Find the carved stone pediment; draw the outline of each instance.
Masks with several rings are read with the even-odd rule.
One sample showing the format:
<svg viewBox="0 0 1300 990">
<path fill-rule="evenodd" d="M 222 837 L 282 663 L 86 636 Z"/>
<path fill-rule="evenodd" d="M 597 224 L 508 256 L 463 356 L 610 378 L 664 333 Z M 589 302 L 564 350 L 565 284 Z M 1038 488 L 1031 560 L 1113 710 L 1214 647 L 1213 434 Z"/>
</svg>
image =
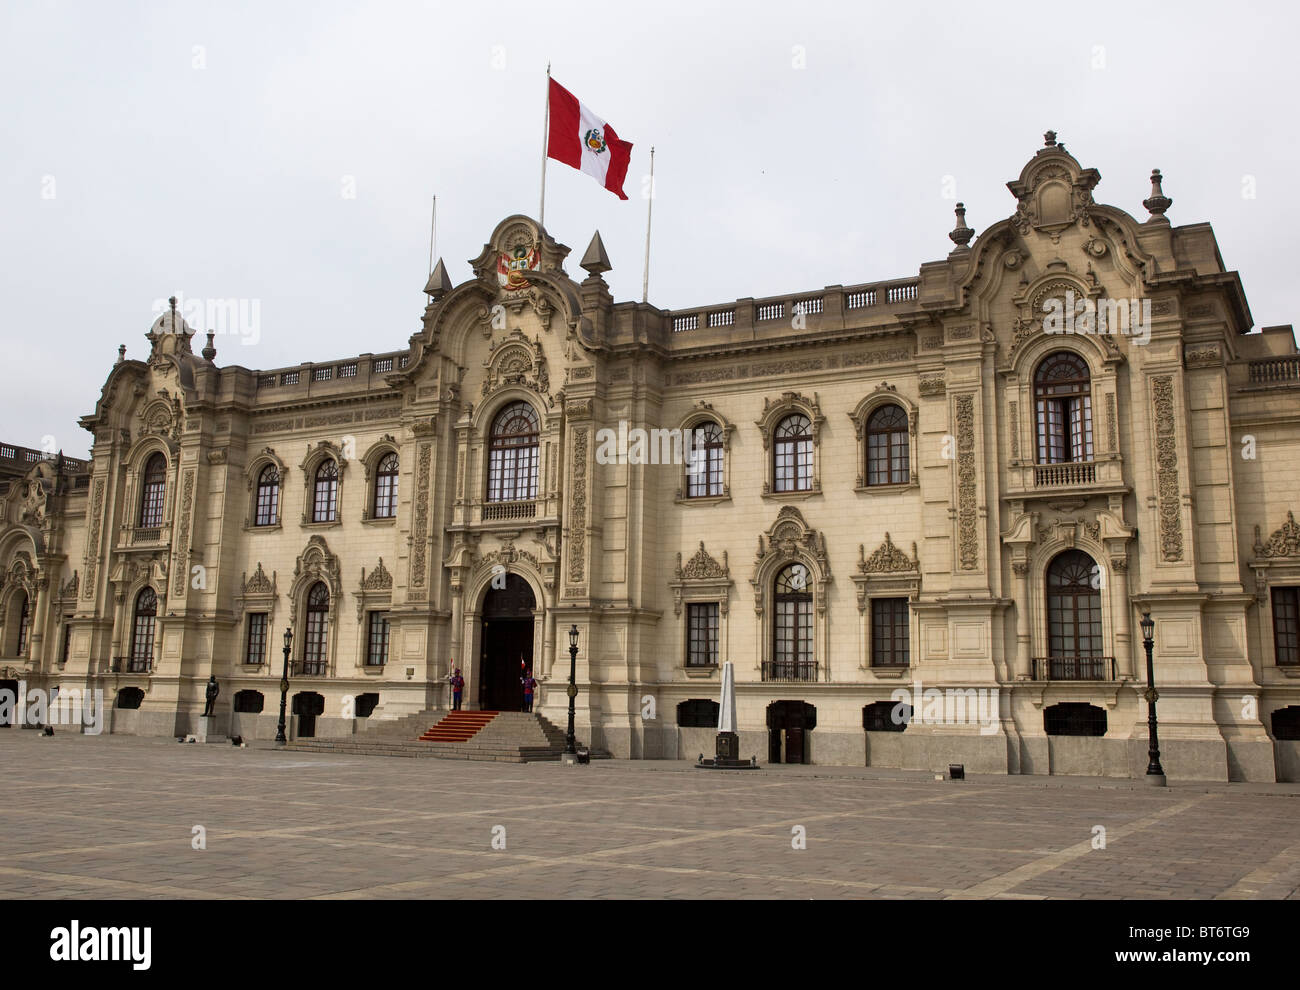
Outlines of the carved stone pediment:
<svg viewBox="0 0 1300 990">
<path fill-rule="evenodd" d="M 865 545 L 860 545 L 860 554 L 859 571 L 864 574 L 908 572 L 919 571 L 919 563 L 916 543 L 912 543 L 912 557 L 910 558 L 893 543 L 887 531 L 884 542 L 869 557 L 865 557 Z"/>
<path fill-rule="evenodd" d="M 539 339 L 531 341 L 517 327 L 503 339 L 494 344 L 483 363 L 485 374 L 481 388 L 481 398 L 486 399 L 502 389 L 513 386 L 524 387 L 543 397 L 549 407 L 554 408 L 555 399 L 550 392 L 550 383 L 546 359 Z"/>
<path fill-rule="evenodd" d="M 730 575 L 727 553 L 724 549 L 721 564 L 706 551 L 702 540 L 697 551 L 684 565 L 680 551 L 677 556 L 674 580 L 668 583 L 674 594 L 674 612 L 680 617 L 683 600 L 697 600 L 718 601 L 722 617 L 728 615 L 730 590 L 734 583 Z"/>
<path fill-rule="evenodd" d="M 243 595 L 270 595 L 275 593 L 275 576 L 268 577 L 264 571 L 260 560 L 252 577 L 245 576 L 243 583 Z"/>
<path fill-rule="evenodd" d="M 719 564 L 705 549 L 704 541 L 700 541 L 698 550 L 683 567 L 681 553 L 677 554 L 676 576 L 678 580 L 695 580 L 725 578 L 729 578 L 729 567 L 727 563 L 727 552 L 723 551 L 723 563 Z"/>
<path fill-rule="evenodd" d="M 385 567 L 381 556 L 376 567 L 368 576 L 364 568 L 362 570 L 361 589 L 371 591 L 391 591 L 393 584 L 392 574 Z"/>
<path fill-rule="evenodd" d="M 1261 542 L 1261 529 L 1257 524 L 1254 529 L 1255 533 L 1254 553 L 1257 558 L 1300 558 L 1300 526 L 1296 522 L 1292 511 L 1288 511 L 1286 522 L 1271 534 L 1267 542 Z"/>
</svg>

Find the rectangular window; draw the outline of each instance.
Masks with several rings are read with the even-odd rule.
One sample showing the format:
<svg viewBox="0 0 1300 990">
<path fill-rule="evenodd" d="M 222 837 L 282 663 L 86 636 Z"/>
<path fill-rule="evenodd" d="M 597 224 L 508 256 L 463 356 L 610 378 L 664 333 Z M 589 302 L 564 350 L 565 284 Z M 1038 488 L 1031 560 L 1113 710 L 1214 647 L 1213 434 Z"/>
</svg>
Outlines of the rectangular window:
<svg viewBox="0 0 1300 990">
<path fill-rule="evenodd" d="M 66 664 L 70 656 L 70 652 L 72 628 L 71 626 L 72 616 L 65 616 L 64 623 L 64 627 L 61 651 L 61 662 Z"/>
<path fill-rule="evenodd" d="M 909 617 L 908 602 L 906 598 L 875 598 L 871 602 L 872 630 L 872 644 L 871 665 L 879 667 L 904 666 L 909 665 Z"/>
<path fill-rule="evenodd" d="M 687 607 L 687 623 L 688 633 L 687 666 L 709 666 L 718 664 L 719 618 L 719 603 L 689 603 Z"/>
<path fill-rule="evenodd" d="M 252 665 L 258 665 L 264 662 L 266 654 L 266 644 L 268 617 L 268 613 L 249 613 L 248 618 L 248 629 L 246 645 L 245 664 Z"/>
<path fill-rule="evenodd" d="M 1091 461 L 1093 456 L 1093 442 L 1091 422 L 1091 396 L 1069 398 L 1039 398 L 1038 403 L 1039 463 L 1074 463 Z"/>
<path fill-rule="evenodd" d="M 376 611 L 369 613 L 369 646 L 367 658 L 367 664 L 371 666 L 382 666 L 388 661 L 389 631 L 390 627 L 388 613 Z"/>
<path fill-rule="evenodd" d="M 1280 666 L 1296 665 L 1300 663 L 1300 588 L 1294 587 L 1272 588 L 1272 606 L 1276 664 Z"/>
</svg>

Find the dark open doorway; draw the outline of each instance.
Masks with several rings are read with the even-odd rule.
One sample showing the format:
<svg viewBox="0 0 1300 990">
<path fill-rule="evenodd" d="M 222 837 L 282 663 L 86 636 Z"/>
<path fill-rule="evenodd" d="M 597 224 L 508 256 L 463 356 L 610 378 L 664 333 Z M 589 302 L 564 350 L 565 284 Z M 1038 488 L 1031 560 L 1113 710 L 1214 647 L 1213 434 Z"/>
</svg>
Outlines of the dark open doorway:
<svg viewBox="0 0 1300 990">
<path fill-rule="evenodd" d="M 531 670 L 533 665 L 534 619 L 535 597 L 529 584 L 518 575 L 506 574 L 503 587 L 490 588 L 484 599 L 479 694 L 479 705 L 484 710 L 523 711 L 522 679 L 525 670 Z"/>
<path fill-rule="evenodd" d="M 816 710 L 814 706 L 801 701 L 776 701 L 768 705 L 767 712 L 767 722 L 769 730 L 769 763 L 793 763 L 802 764 L 811 762 L 808 738 L 816 724 Z"/>
</svg>

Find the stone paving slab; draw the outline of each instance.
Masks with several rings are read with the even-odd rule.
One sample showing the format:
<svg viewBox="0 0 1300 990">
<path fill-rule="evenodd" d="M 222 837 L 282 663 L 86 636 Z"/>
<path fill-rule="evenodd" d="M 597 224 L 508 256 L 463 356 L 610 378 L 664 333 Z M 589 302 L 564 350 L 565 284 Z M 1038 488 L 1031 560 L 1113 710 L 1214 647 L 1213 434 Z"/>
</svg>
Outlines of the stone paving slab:
<svg viewBox="0 0 1300 990">
<path fill-rule="evenodd" d="M 1297 898 L 1300 890 L 1300 785 L 1176 783 L 1161 791 L 1135 781 L 1086 778 L 975 776 L 965 781 L 935 781 L 932 774 L 831 767 L 773 767 L 735 773 L 700 771 L 677 761 L 602 761 L 583 767 L 339 756 L 253 748 L 181 746 L 172 741 L 113 736 L 55 736 L 0 730 L 6 799 L 0 812 L 0 898 L 26 898 L 695 898 Z M 192 848 L 200 825 L 207 848 Z"/>
</svg>

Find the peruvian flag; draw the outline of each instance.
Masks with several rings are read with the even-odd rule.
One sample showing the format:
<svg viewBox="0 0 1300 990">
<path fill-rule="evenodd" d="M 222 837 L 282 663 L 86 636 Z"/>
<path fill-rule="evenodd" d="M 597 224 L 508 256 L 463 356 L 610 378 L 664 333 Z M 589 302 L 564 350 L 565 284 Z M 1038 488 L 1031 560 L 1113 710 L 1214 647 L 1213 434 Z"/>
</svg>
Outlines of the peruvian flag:
<svg viewBox="0 0 1300 990">
<path fill-rule="evenodd" d="M 627 197 L 622 188 L 630 161 L 631 143 L 619 139 L 614 129 L 554 80 L 549 79 L 549 123 L 547 156 L 592 176 L 603 186 L 625 201 Z"/>
</svg>

